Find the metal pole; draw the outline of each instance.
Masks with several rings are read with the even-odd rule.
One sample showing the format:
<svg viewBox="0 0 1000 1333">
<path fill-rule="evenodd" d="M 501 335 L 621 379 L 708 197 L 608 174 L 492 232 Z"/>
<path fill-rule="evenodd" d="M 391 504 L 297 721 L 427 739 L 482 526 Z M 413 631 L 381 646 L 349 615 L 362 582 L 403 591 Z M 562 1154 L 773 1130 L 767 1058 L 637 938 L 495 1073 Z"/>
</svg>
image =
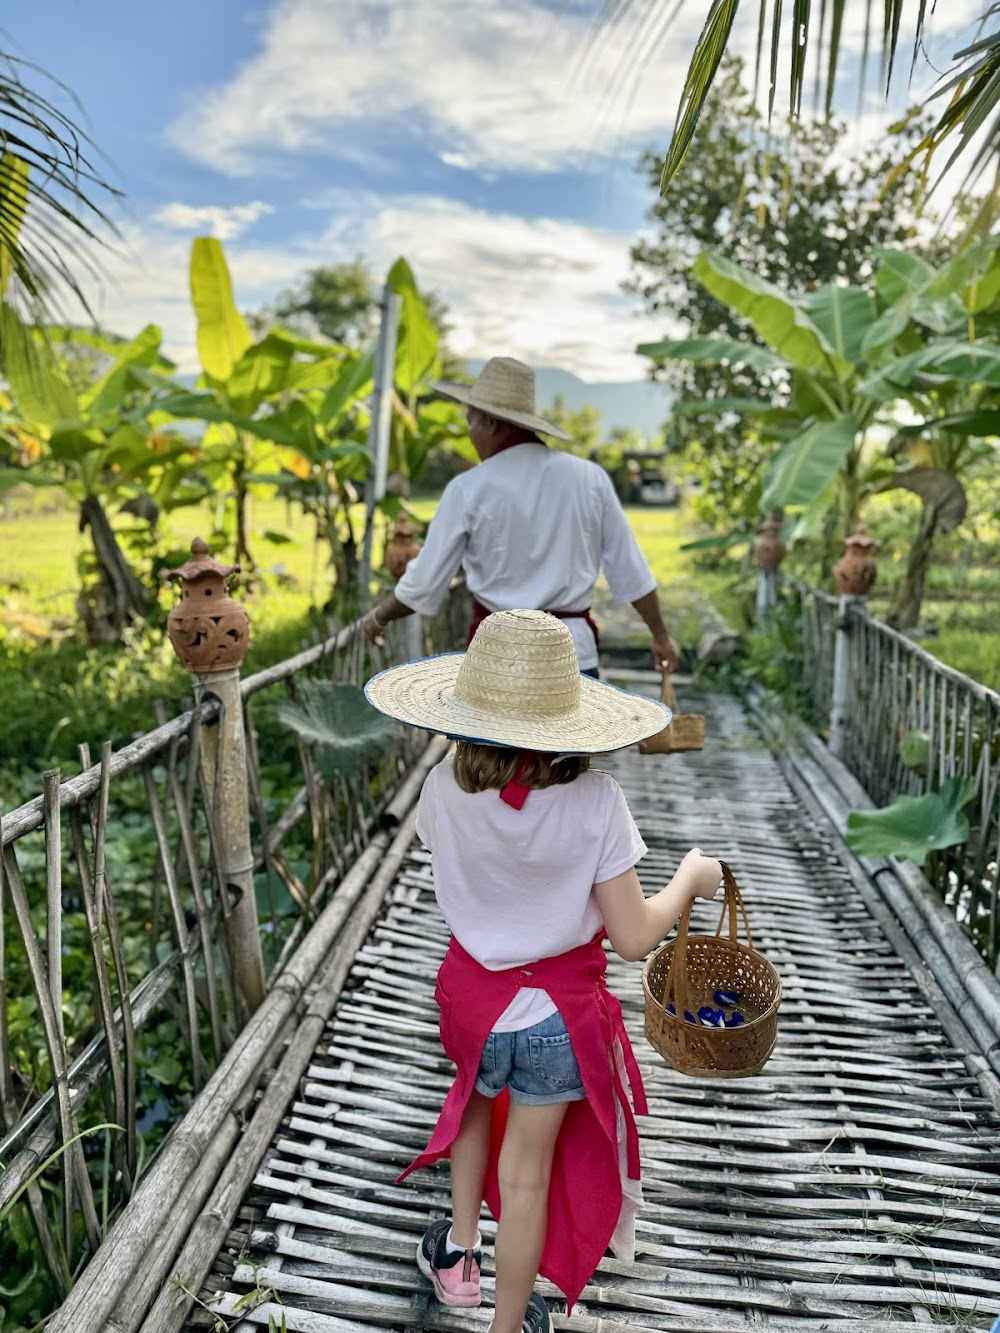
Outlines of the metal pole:
<svg viewBox="0 0 1000 1333">
<path fill-rule="evenodd" d="M 847 751 L 850 706 L 853 688 L 851 675 L 850 652 L 850 620 L 854 605 L 863 606 L 866 600 L 863 596 L 851 595 L 841 595 L 839 600 L 834 649 L 833 690 L 830 723 L 829 751 L 839 759 L 844 759 Z"/>
<path fill-rule="evenodd" d="M 755 618 L 759 623 L 769 618 L 777 602 L 776 581 L 776 573 L 772 570 L 759 569 L 758 574 L 756 591 Z"/>
<path fill-rule="evenodd" d="M 377 346 L 371 416 L 367 445 L 372 461 L 366 487 L 366 520 L 362 556 L 359 572 L 360 607 L 363 611 L 368 606 L 371 575 L 375 509 L 385 495 L 387 483 L 393 387 L 397 336 L 402 298 L 386 285 L 382 295 L 380 328 Z"/>
</svg>

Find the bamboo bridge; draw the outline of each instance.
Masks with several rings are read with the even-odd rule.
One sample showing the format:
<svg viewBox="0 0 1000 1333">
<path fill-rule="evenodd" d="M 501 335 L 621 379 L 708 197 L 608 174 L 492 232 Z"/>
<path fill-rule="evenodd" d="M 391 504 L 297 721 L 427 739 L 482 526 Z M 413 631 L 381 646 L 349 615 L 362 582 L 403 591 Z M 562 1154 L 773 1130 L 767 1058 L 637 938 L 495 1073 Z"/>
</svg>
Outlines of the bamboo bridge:
<svg viewBox="0 0 1000 1333">
<path fill-rule="evenodd" d="M 638 1221 L 635 1263 L 605 1258 L 570 1319 L 558 1291 L 543 1284 L 557 1327 L 588 1333 L 770 1329 L 800 1333 L 991 1328 L 1000 1305 L 1000 986 L 955 919 L 912 867 L 859 862 L 840 838 L 846 809 L 869 801 L 851 770 L 814 737 L 778 724 L 767 703 L 749 704 L 682 684 L 682 704 L 707 716 L 706 749 L 671 757 L 622 752 L 601 761 L 621 783 L 650 850 L 639 870 L 647 890 L 661 884 L 690 845 L 702 845 L 732 864 L 747 899 L 756 941 L 783 979 L 778 1048 L 761 1075 L 747 1080 L 696 1080 L 673 1073 L 643 1039 L 640 968 L 611 958 L 608 979 L 622 1001 L 651 1105 L 641 1128 L 645 1205 Z M 434 973 L 448 941 L 434 905 L 429 858 L 413 835 L 414 804 L 424 772 L 445 753 L 445 742 L 411 740 L 389 759 L 393 796 L 379 804 L 371 782 L 338 797 L 354 823 L 333 828 L 318 803 L 322 782 L 309 766 L 298 802 L 269 822 L 258 794 L 259 764 L 251 743 L 249 792 L 260 836 L 256 866 L 288 885 L 297 877 L 282 842 L 295 826 L 323 846 L 325 886 L 270 969 L 264 1000 L 238 1025 L 239 999 L 218 985 L 218 1044 L 193 1088 L 189 1108 L 137 1180 L 125 1139 L 107 1149 L 121 1169 L 122 1206 L 46 1327 L 56 1333 L 193 1333 L 204 1330 L 484 1330 L 490 1324 L 492 1223 L 485 1218 L 484 1307 L 455 1313 L 439 1305 L 413 1262 L 418 1237 L 448 1207 L 446 1165 L 395 1185 L 396 1174 L 426 1141 L 450 1075 L 437 1039 Z M 104 1052 L 61 1061 L 59 1033 L 52 1031 L 53 1095 L 27 1126 L 13 1126 L 0 1156 L 19 1181 L 84 1119 L 85 1090 L 109 1074 L 108 1118 L 127 1117 L 129 1061 L 124 1015 L 138 1028 L 148 1008 L 186 990 L 206 1047 L 212 967 L 198 966 L 196 944 L 233 916 L 195 856 L 198 784 L 181 770 L 219 701 L 210 700 L 137 755 L 102 759 L 63 797 L 81 864 L 94 866 L 114 763 L 150 768 L 173 802 L 164 856 L 178 904 L 198 885 L 205 910 L 175 920 L 180 947 L 155 997 L 136 995 L 105 1016 Z M 941 768 L 967 761 L 985 783 L 983 827 L 995 836 L 994 734 L 972 747 L 969 727 L 946 733 L 942 707 L 929 723 Z M 16 855 L 18 839 L 60 825 L 58 792 L 4 820 L 5 878 L 16 914 L 23 891 Z M 343 630 L 294 665 L 359 680 L 367 669 L 357 637 Z M 805 660 L 819 692 L 826 679 L 822 638 L 833 612 L 819 600 L 804 608 Z M 861 691 L 851 744 L 872 763 L 879 735 Z M 88 1215 L 85 1174 L 67 1149 L 62 1183 L 68 1203 Z M 915 681 L 912 707 L 927 707 L 924 654 L 902 664 Z M 274 670 L 243 682 L 243 700 L 291 676 Z M 996 898 L 995 858 L 965 875 Z M 651 692 L 652 676 L 627 672 L 619 682 Z M 96 916 L 100 863 L 84 893 Z M 104 921 L 114 916 L 110 882 L 102 889 Z"/>
</svg>

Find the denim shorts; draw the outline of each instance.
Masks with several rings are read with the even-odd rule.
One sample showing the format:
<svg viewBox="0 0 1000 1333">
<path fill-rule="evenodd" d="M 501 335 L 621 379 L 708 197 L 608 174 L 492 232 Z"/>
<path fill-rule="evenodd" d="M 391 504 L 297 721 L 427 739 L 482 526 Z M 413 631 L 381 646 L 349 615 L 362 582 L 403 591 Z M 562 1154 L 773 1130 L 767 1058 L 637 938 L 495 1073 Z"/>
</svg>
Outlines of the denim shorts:
<svg viewBox="0 0 1000 1333">
<path fill-rule="evenodd" d="M 579 1068 L 564 1021 L 558 1011 L 533 1026 L 513 1032 L 493 1032 L 488 1036 L 482 1052 L 475 1086 L 477 1091 L 488 1098 L 494 1098 L 507 1086 L 513 1101 L 526 1105 L 548 1105 L 586 1099 Z"/>
</svg>

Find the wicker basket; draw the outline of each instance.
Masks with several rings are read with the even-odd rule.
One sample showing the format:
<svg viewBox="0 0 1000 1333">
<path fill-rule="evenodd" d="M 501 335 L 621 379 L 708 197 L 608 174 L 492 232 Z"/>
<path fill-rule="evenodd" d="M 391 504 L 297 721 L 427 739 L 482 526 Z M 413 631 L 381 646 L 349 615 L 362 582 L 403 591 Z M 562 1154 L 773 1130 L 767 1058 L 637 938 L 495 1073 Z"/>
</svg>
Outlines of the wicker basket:
<svg viewBox="0 0 1000 1333">
<path fill-rule="evenodd" d="M 700 750 L 704 747 L 705 719 L 700 715 L 683 715 L 679 713 L 676 697 L 669 672 L 664 671 L 662 675 L 661 701 L 669 707 L 673 715 L 670 723 L 661 732 L 639 743 L 639 751 L 643 754 L 670 753 Z"/>
<path fill-rule="evenodd" d="M 674 940 L 662 946 L 646 963 L 642 979 L 645 996 L 645 1034 L 654 1047 L 677 1072 L 698 1077 L 742 1077 L 758 1073 L 771 1055 L 777 1036 L 777 1018 L 781 997 L 781 981 L 773 965 L 754 948 L 742 896 L 729 867 L 724 865 L 725 899 L 715 935 L 689 935 L 692 902 L 683 911 Z M 738 1009 L 746 1020 L 741 1026 L 712 1027 L 684 1020 L 686 1010 L 695 1016 L 704 1005 L 712 1006 L 716 991 L 728 991 L 738 997 Z M 747 944 L 737 940 L 737 913 L 742 918 Z M 729 926 L 726 936 L 722 933 L 727 914 Z M 673 1002 L 675 1014 L 667 1009 Z"/>
</svg>

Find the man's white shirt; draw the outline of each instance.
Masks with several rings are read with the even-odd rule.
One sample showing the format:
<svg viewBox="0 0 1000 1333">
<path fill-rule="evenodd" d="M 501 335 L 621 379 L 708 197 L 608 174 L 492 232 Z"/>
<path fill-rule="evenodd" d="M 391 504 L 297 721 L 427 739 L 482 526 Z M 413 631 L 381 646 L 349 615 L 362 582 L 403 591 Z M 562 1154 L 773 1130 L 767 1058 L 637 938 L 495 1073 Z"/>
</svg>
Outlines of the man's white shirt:
<svg viewBox="0 0 1000 1333">
<path fill-rule="evenodd" d="M 580 612 L 591 605 L 594 586 L 602 570 L 616 602 L 632 602 L 656 589 L 656 581 L 634 537 L 607 473 L 598 464 L 531 442 L 511 447 L 453 479 L 445 488 L 421 553 L 411 562 L 394 590 L 398 598 L 416 613 L 435 615 L 460 568 L 464 567 L 469 592 L 491 611 L 520 608 Z M 595 667 L 599 661 L 592 631 L 584 620 L 572 619 L 565 622 L 574 637 L 581 669 Z"/>
</svg>

